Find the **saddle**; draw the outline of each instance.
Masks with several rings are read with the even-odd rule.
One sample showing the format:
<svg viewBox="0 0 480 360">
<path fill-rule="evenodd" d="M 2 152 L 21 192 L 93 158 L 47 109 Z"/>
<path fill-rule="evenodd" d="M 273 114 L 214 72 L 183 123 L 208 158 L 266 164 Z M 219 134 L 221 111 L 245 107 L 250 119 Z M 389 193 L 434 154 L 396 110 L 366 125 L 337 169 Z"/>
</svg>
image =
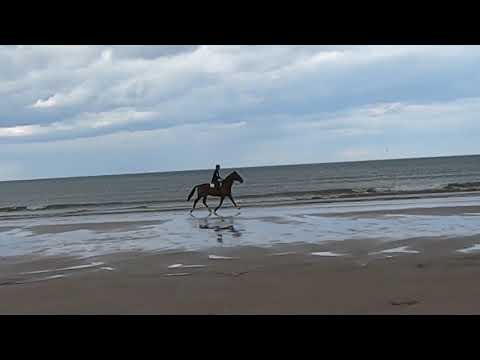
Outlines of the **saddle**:
<svg viewBox="0 0 480 360">
<path fill-rule="evenodd" d="M 212 188 L 212 189 L 216 187 L 217 186 L 213 183 L 210 183 L 210 188 Z M 218 183 L 218 188 L 220 188 L 222 184 L 222 183 L 220 180 Z"/>
</svg>

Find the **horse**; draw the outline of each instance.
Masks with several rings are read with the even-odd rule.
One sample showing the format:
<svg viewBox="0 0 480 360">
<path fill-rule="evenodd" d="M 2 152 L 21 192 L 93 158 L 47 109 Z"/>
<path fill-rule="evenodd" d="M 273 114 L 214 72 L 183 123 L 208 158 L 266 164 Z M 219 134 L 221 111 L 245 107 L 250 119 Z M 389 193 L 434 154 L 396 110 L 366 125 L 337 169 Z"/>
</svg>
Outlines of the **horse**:
<svg viewBox="0 0 480 360">
<path fill-rule="evenodd" d="M 222 206 L 225 197 L 228 197 L 234 206 L 238 209 L 241 209 L 235 202 L 231 194 L 232 185 L 237 181 L 243 183 L 242 177 L 235 171 L 229 174 L 218 188 L 211 188 L 209 183 L 200 184 L 195 186 L 191 191 L 186 201 L 190 201 L 196 189 L 197 191 L 197 197 L 194 202 L 192 209 L 190 211 L 191 214 L 194 210 L 198 201 L 202 198 L 204 199 L 202 201 L 211 214 L 211 209 L 207 206 L 206 200 L 209 195 L 219 197 L 221 198 L 219 205 L 215 208 L 214 213 Z"/>
</svg>

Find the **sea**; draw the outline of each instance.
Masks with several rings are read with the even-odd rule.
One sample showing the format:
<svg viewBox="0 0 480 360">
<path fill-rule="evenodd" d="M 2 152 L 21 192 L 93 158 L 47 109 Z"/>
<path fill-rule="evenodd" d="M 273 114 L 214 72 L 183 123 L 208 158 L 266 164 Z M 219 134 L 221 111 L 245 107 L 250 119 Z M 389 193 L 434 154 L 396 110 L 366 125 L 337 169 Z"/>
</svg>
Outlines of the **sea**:
<svg viewBox="0 0 480 360">
<path fill-rule="evenodd" d="M 271 206 L 306 203 L 320 203 L 436 196 L 457 196 L 480 192 L 480 155 L 367 161 L 237 168 L 220 170 L 223 178 L 235 169 L 242 177 L 244 182 L 235 184 L 232 190 L 233 197 L 242 207 Z M 209 182 L 214 169 L 200 170 L 60 178 L 0 182 L 0 221 L 10 219 L 127 213 L 174 211 L 190 209 L 193 201 L 187 202 L 187 196 L 195 185 Z M 219 198 L 208 198 L 209 204 L 215 206 Z M 232 206 L 227 199 L 223 205 L 227 208 Z M 203 206 L 199 201 L 198 208 Z"/>
<path fill-rule="evenodd" d="M 188 212 L 194 202 L 186 199 L 195 185 L 209 182 L 214 169 L 187 171 L 47 179 L 0 182 L 0 263 L 7 258 L 21 260 L 25 256 L 67 256 L 77 258 L 87 258 L 125 252 L 162 251 L 187 251 L 208 250 L 215 254 L 220 248 L 242 246 L 271 247 L 300 242 L 326 246 L 332 242 L 359 239 L 375 239 L 392 243 L 392 247 L 398 247 L 395 242 L 411 238 L 438 238 L 479 237 L 480 229 L 480 155 L 428 158 L 222 169 L 220 174 L 224 177 L 234 170 L 240 174 L 244 181 L 233 186 L 232 193 L 241 210 L 234 209 L 227 199 L 217 215 L 208 213 L 200 201 L 193 215 Z M 414 215 L 394 213 L 400 209 L 448 207 L 458 209 L 449 215 L 423 213 Z M 358 213 L 373 210 L 383 212 L 377 216 L 339 216 L 338 213 Z M 208 202 L 211 207 L 216 206 L 220 199 L 209 197 Z"/>
</svg>

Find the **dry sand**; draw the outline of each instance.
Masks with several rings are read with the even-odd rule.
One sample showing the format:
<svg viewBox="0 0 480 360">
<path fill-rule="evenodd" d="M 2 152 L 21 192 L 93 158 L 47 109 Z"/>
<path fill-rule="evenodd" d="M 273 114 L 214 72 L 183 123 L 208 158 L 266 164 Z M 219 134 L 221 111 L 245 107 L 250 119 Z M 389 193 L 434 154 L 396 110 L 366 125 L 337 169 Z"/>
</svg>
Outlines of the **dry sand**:
<svg viewBox="0 0 480 360">
<path fill-rule="evenodd" d="M 480 314 L 480 253 L 461 253 L 455 250 L 480 242 L 480 236 L 466 238 L 421 238 L 385 243 L 379 240 L 355 240 L 314 245 L 299 244 L 263 248 L 247 247 L 226 249 L 218 248 L 203 252 L 127 253 L 87 259 L 57 258 L 19 258 L 2 261 L 0 268 L 0 314 Z M 382 253 L 379 251 L 400 247 L 419 253 Z M 348 256 L 314 256 L 312 252 L 340 254 L 347 252 Z M 209 255 L 229 257 L 234 259 L 209 259 Z M 91 266 L 71 269 L 66 268 L 91 264 Z M 188 265 L 207 265 L 203 267 L 188 267 Z"/>
</svg>

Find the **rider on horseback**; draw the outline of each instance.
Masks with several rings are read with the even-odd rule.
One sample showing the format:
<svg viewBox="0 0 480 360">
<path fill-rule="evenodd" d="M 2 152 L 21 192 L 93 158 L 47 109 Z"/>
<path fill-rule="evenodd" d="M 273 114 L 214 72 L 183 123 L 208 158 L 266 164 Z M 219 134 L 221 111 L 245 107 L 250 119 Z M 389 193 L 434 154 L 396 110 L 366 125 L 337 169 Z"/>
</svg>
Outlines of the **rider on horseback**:
<svg viewBox="0 0 480 360">
<path fill-rule="evenodd" d="M 220 165 L 216 165 L 216 168 L 213 175 L 211 182 L 217 190 L 220 187 L 221 183 L 222 180 L 223 182 L 223 178 L 221 178 L 219 173 L 220 167 Z"/>
<path fill-rule="evenodd" d="M 187 198 L 187 201 L 190 201 L 193 195 L 197 192 L 197 197 L 194 202 L 192 208 L 189 212 L 193 212 L 199 200 L 201 199 L 206 208 L 210 210 L 206 202 L 207 197 L 209 196 L 221 197 L 220 202 L 214 211 L 218 210 L 222 205 L 225 198 L 228 197 L 229 199 L 236 208 L 239 209 L 239 206 L 236 204 L 231 192 L 233 184 L 236 182 L 243 183 L 242 177 L 235 171 L 232 172 L 224 179 L 221 178 L 219 172 L 221 166 L 217 165 L 214 173 L 212 179 L 212 183 L 207 183 L 199 184 L 193 187 L 190 193 Z"/>
</svg>

